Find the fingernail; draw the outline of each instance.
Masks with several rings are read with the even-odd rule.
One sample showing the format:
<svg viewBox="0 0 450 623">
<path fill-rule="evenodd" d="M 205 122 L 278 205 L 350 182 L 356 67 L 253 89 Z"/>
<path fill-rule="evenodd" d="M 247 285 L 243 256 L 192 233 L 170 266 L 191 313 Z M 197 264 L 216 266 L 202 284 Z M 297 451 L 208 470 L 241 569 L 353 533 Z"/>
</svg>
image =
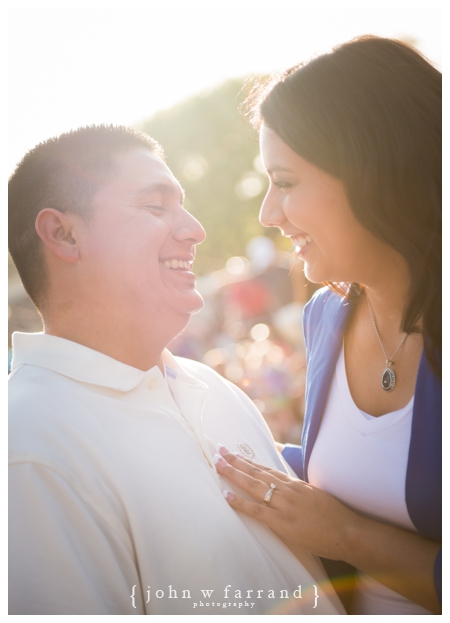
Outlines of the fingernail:
<svg viewBox="0 0 450 623">
<path fill-rule="evenodd" d="M 225 490 L 223 490 L 223 495 L 226 500 L 231 501 L 235 498 L 235 495 L 229 491 Z"/>
<path fill-rule="evenodd" d="M 219 448 L 219 451 L 222 456 L 226 456 L 224 455 L 229 454 L 229 450 L 224 446 L 220 444 L 218 444 Z"/>
<path fill-rule="evenodd" d="M 218 454 L 216 454 L 213 456 L 213 460 L 215 464 L 221 467 L 225 467 L 228 465 L 226 461 Z"/>
</svg>

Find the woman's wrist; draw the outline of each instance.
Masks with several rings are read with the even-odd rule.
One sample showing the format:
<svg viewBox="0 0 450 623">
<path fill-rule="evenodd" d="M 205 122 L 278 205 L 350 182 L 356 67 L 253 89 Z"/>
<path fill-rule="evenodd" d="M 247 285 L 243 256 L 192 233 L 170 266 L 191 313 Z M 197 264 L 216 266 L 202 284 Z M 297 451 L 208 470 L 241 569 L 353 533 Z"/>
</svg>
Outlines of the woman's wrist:
<svg viewBox="0 0 450 623">
<path fill-rule="evenodd" d="M 370 538 L 366 529 L 371 521 L 349 509 L 349 513 L 342 523 L 342 537 L 338 542 L 338 555 L 335 560 L 342 560 L 357 567 L 357 555 L 365 538 Z"/>
</svg>

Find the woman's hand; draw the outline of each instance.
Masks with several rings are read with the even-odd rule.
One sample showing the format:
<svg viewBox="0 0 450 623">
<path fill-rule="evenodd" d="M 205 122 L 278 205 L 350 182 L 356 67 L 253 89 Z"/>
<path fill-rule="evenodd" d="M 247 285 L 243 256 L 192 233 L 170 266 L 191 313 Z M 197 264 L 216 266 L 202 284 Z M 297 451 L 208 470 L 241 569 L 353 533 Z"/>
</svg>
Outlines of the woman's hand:
<svg viewBox="0 0 450 623">
<path fill-rule="evenodd" d="M 260 465 L 236 455 L 221 447 L 221 457 L 217 456 L 216 467 L 218 472 L 252 497 L 253 502 L 227 491 L 225 496 L 230 506 L 264 523 L 286 543 L 295 554 L 295 548 L 300 546 L 314 554 L 325 558 L 345 561 L 407 598 L 435 613 L 441 612 L 435 589 L 433 576 L 435 559 L 441 547 L 440 543 L 426 539 L 418 534 L 361 516 L 348 508 L 331 495 L 304 482 L 293 478 L 282 472 Z M 275 485 L 269 504 L 264 502 L 264 498 L 270 489 L 271 484 Z"/>
<path fill-rule="evenodd" d="M 217 471 L 256 500 L 252 502 L 230 492 L 224 493 L 229 504 L 234 508 L 245 513 L 266 524 L 271 530 L 290 543 L 304 548 L 316 555 L 331 559 L 344 559 L 343 553 L 346 548 L 346 531 L 359 519 L 358 515 L 329 494 L 306 483 L 277 470 L 265 467 L 238 456 L 221 447 L 220 451 L 222 456 L 216 463 Z M 264 497 L 269 490 L 271 483 L 275 485 L 270 502 L 264 503 Z"/>
</svg>

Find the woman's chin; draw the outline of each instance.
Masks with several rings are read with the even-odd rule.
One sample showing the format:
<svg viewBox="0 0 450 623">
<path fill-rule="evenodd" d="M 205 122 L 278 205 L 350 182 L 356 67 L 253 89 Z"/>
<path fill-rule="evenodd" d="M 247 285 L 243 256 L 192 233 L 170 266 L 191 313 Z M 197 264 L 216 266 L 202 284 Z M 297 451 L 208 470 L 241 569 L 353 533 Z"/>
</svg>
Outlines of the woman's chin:
<svg viewBox="0 0 450 623">
<path fill-rule="evenodd" d="M 318 270 L 318 269 L 310 265 L 305 262 L 304 268 L 304 272 L 305 276 L 310 282 L 318 284 L 322 283 L 326 281 L 332 281 L 324 270 Z"/>
</svg>

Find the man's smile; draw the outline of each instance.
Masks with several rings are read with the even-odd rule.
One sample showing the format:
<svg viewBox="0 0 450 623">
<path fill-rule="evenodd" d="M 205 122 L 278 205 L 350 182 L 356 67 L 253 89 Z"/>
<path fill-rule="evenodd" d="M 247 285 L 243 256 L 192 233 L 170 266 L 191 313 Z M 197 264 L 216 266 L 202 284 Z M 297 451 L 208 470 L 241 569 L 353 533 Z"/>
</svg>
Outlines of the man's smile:
<svg viewBox="0 0 450 623">
<path fill-rule="evenodd" d="M 193 260 L 186 260 L 174 258 L 172 259 L 167 259 L 162 262 L 164 267 L 168 269 L 175 270 L 179 270 L 192 272 Z"/>
</svg>

